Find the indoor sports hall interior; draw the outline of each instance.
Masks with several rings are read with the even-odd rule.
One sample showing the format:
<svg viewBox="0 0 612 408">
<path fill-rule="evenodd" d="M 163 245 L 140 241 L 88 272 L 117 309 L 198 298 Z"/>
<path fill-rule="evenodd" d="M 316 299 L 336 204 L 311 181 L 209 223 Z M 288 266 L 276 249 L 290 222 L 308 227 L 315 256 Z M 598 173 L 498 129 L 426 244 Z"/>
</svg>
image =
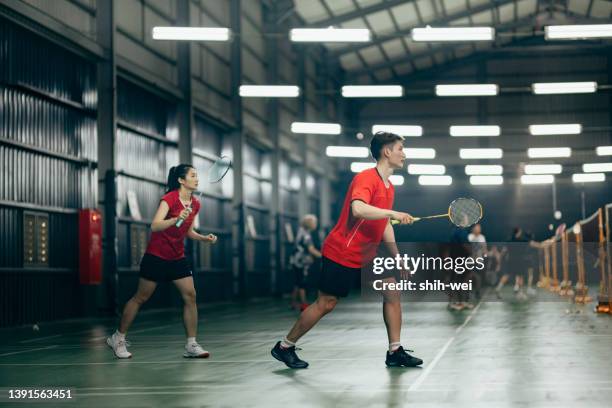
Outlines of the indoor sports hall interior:
<svg viewBox="0 0 612 408">
<path fill-rule="evenodd" d="M 611 407 L 612 399 L 612 0 L 0 0 L 0 406 L 157 407 Z"/>
</svg>

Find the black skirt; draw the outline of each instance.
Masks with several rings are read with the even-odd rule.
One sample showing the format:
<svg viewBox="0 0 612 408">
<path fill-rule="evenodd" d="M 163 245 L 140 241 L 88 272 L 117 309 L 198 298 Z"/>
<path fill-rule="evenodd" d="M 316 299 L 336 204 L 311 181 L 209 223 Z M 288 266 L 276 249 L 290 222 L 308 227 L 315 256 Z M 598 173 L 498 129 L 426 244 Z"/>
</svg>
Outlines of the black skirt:
<svg viewBox="0 0 612 408">
<path fill-rule="evenodd" d="M 193 275 L 192 269 L 186 257 L 176 260 L 166 260 L 158 257 L 151 254 L 145 253 L 140 264 L 140 277 L 155 282 L 168 282 L 188 277 Z"/>
</svg>

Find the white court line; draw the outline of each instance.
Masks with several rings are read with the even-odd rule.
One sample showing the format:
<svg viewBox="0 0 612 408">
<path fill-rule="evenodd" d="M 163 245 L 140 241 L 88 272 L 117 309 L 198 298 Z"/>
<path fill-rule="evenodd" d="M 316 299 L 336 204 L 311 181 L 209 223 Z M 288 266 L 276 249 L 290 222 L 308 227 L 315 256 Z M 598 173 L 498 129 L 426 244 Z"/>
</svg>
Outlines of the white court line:
<svg viewBox="0 0 612 408">
<path fill-rule="evenodd" d="M 148 395 L 202 395 L 202 390 L 177 390 L 175 391 L 147 391 L 103 392 L 83 393 L 75 392 L 75 397 L 104 397 L 125 396 Z M 398 391 L 401 393 L 405 393 L 409 391 L 400 387 L 390 388 L 388 387 L 352 389 L 348 390 L 335 388 L 323 389 L 319 387 L 316 390 L 317 393 L 330 393 L 334 394 L 345 393 L 357 393 L 388 392 Z M 461 390 L 437 389 L 416 390 L 416 392 L 429 393 L 441 393 L 456 392 Z M 211 386 L 211 388 L 205 389 L 206 393 L 225 393 L 229 391 L 224 387 L 217 387 Z M 590 388 L 588 392 L 605 391 L 612 390 L 612 388 L 607 387 L 603 388 Z M 546 391 L 549 389 L 530 388 L 526 388 L 535 391 Z M 237 388 L 243 386 L 240 384 L 232 385 Z"/>
<path fill-rule="evenodd" d="M 416 391 L 421 384 L 446 351 L 450 345 L 455 339 L 454 335 L 448 340 L 442 348 L 436 355 L 434 359 L 431 363 L 427 365 L 425 369 L 412 385 L 409 387 L 408 391 Z"/>
<path fill-rule="evenodd" d="M 252 383 L 243 383 L 239 384 L 235 383 L 217 384 L 183 385 L 173 384 L 174 385 L 138 386 L 119 386 L 97 387 L 72 387 L 77 391 L 95 391 L 118 390 L 147 390 L 151 389 L 155 390 L 172 389 L 195 389 L 215 387 L 255 386 L 278 384 L 278 381 L 259 381 Z M 486 386 L 514 386 L 530 388 L 542 388 L 546 385 L 563 386 L 578 386 L 582 387 L 594 383 L 611 384 L 612 381 L 589 381 L 587 382 L 573 382 L 561 383 L 549 382 L 523 383 L 501 382 L 487 382 L 480 384 Z M 435 388 L 424 388 L 428 390 L 451 391 L 454 389 L 442 389 L 434 387 Z M 386 387 L 379 387 L 382 388 L 395 389 L 399 388 L 403 389 L 405 388 L 401 385 Z M 339 386 L 346 385 L 353 385 L 351 384 L 339 384 Z M 460 387 L 460 389 L 466 389 Z"/>
<path fill-rule="evenodd" d="M 131 360 L 120 363 L 120 359 L 116 359 L 108 362 L 94 362 L 72 363 L 0 363 L 0 366 L 90 366 L 103 365 L 132 364 L 186 364 L 186 359 L 179 360 L 159 361 L 135 361 Z M 274 359 L 246 360 L 217 360 L 208 358 L 210 359 L 190 359 L 199 361 L 200 364 L 230 364 L 253 363 L 283 364 Z M 355 358 L 340 358 L 338 359 L 309 359 L 309 361 L 355 361 Z M 360 358 L 359 361 L 369 360 L 374 361 L 380 361 L 380 357 L 372 357 L 370 358 Z M 191 364 L 199 364 L 195 361 L 192 361 Z"/>
<path fill-rule="evenodd" d="M 455 336 L 451 337 L 445 344 L 442 348 L 436 355 L 431 363 L 427 365 L 423 372 L 421 374 L 416 380 L 408 389 L 408 391 L 417 391 L 421 385 L 442 357 L 448 348 L 452 343 L 456 337 L 467 324 L 471 319 L 473 315 L 477 312 L 480 307 L 482 300 L 481 300 L 466 319 L 461 326 L 458 327 L 455 332 Z"/>
<path fill-rule="evenodd" d="M 153 327 L 131 331 L 128 333 L 141 333 L 149 331 L 152 331 L 170 327 L 181 324 L 178 322 L 175 323 Z M 105 339 L 111 335 L 112 335 L 112 331 L 109 335 L 93 337 L 88 339 L 90 341 L 94 341 L 98 340 Z"/>
<path fill-rule="evenodd" d="M 58 347 L 54 345 L 50 346 L 48 346 L 39 348 L 23 350 L 15 352 L 0 354 L 0 357 L 8 356 L 13 355 L 19 354 L 32 352 L 35 351 L 51 349 Z"/>
<path fill-rule="evenodd" d="M 49 339 L 54 338 L 61 337 L 61 334 L 56 334 L 58 335 L 54 335 L 37 338 L 26 340 L 20 341 L 20 343 L 24 343 L 23 344 L 35 342 Z"/>
<path fill-rule="evenodd" d="M 99 393 L 75 393 L 75 398 L 84 397 L 113 397 L 128 396 L 151 395 L 198 395 L 202 396 L 202 390 L 193 391 L 185 390 L 179 391 L 163 391 L 129 392 L 107 393 L 103 392 Z M 350 390 L 351 393 L 370 393 L 374 391 L 387 392 L 393 389 L 383 388 L 378 389 L 358 389 Z M 339 393 L 343 392 L 342 390 L 334 389 L 326 390 L 317 388 L 317 393 Z M 216 389 L 212 388 L 205 391 L 209 393 L 213 392 L 217 393 L 225 393 L 229 391 L 225 389 Z M 424 392 L 432 392 L 428 390 Z"/>
</svg>

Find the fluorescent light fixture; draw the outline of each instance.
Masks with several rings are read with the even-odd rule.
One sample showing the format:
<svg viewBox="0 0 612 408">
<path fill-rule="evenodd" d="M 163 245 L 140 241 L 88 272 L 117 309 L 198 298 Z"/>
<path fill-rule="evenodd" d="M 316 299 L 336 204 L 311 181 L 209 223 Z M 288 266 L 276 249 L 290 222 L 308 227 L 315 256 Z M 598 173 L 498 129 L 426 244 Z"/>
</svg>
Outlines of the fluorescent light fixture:
<svg viewBox="0 0 612 408">
<path fill-rule="evenodd" d="M 554 181 L 554 176 L 552 175 L 522 175 L 521 178 L 521 184 L 552 184 Z"/>
<path fill-rule="evenodd" d="M 393 175 L 389 176 L 389 181 L 395 186 L 400 186 L 404 184 L 404 177 L 401 175 Z"/>
<path fill-rule="evenodd" d="M 498 159 L 502 158 L 503 154 L 502 149 L 496 148 L 467 148 L 459 150 L 459 154 L 461 159 Z"/>
<path fill-rule="evenodd" d="M 350 98 L 384 97 L 403 97 L 403 87 L 399 85 L 347 85 L 342 87 L 341 91 L 343 97 Z"/>
<path fill-rule="evenodd" d="M 214 27 L 162 27 L 158 26 L 153 28 L 152 33 L 152 38 L 155 40 L 175 40 L 198 41 L 228 41 L 230 38 L 230 28 Z"/>
<path fill-rule="evenodd" d="M 600 172 L 612 172 L 612 163 L 586 163 L 582 165 L 583 172 L 587 173 Z"/>
<path fill-rule="evenodd" d="M 420 175 L 417 182 L 421 185 L 435 185 L 446 186 L 452 184 L 452 177 L 448 175 Z"/>
<path fill-rule="evenodd" d="M 532 83 L 532 90 L 534 94 L 562 94 L 585 93 L 594 93 L 597 89 L 597 83 L 592 81 L 588 82 L 569 82 L 547 83 Z"/>
<path fill-rule="evenodd" d="M 436 85 L 435 90 L 437 96 L 488 96 L 497 95 L 499 91 L 498 85 L 494 84 L 453 84 L 451 85 Z"/>
<path fill-rule="evenodd" d="M 546 158 L 567 157 L 571 157 L 571 148 L 567 147 L 559 147 L 557 148 L 529 148 L 527 151 L 528 157 L 533 158 Z"/>
<path fill-rule="evenodd" d="M 598 146 L 600 147 L 596 147 L 596 153 L 599 157 L 600 156 L 612 155 L 612 146 Z"/>
<path fill-rule="evenodd" d="M 612 24 L 589 24 L 587 25 L 555 25 L 545 26 L 545 40 L 574 39 L 610 38 L 612 38 Z"/>
<path fill-rule="evenodd" d="M 370 162 L 352 162 L 350 165 L 351 172 L 358 173 L 364 170 L 372 168 L 376 166 L 376 163 Z"/>
<path fill-rule="evenodd" d="M 603 173 L 576 173 L 572 175 L 572 180 L 574 183 L 585 182 L 601 182 L 605 181 L 605 174 Z"/>
<path fill-rule="evenodd" d="M 499 185 L 503 184 L 503 177 L 498 175 L 477 175 L 475 176 L 471 176 L 470 179 L 470 184 L 475 185 Z"/>
<path fill-rule="evenodd" d="M 298 86 L 286 85 L 241 85 L 239 88 L 239 95 L 242 97 L 298 97 L 300 94 L 300 89 Z"/>
<path fill-rule="evenodd" d="M 343 146 L 327 146 L 326 151 L 326 155 L 329 157 L 344 157 L 361 158 L 365 158 L 369 156 L 369 150 L 365 147 Z"/>
<path fill-rule="evenodd" d="M 404 148 L 404 153 L 408 159 L 432 159 L 436 157 L 436 153 L 435 149 L 431 148 Z"/>
<path fill-rule="evenodd" d="M 499 126 L 450 126 L 450 135 L 454 137 L 461 137 L 484 136 L 498 136 L 501 134 L 501 130 Z"/>
<path fill-rule="evenodd" d="M 445 174 L 446 169 L 444 165 L 428 164 L 409 164 L 407 170 L 409 174 L 416 175 L 441 175 Z"/>
<path fill-rule="evenodd" d="M 321 134 L 336 135 L 341 133 L 341 125 L 334 123 L 326 123 L 304 122 L 293 122 L 291 125 L 291 131 L 294 133 L 317 134 Z"/>
<path fill-rule="evenodd" d="M 294 42 L 369 42 L 371 39 L 371 34 L 369 29 L 341 29 L 331 27 L 327 28 L 298 28 L 290 30 L 290 40 Z"/>
<path fill-rule="evenodd" d="M 533 135 L 563 135 L 580 134 L 582 131 L 582 124 L 548 124 L 544 125 L 529 125 L 529 132 Z"/>
<path fill-rule="evenodd" d="M 562 166 L 558 164 L 526 164 L 524 170 L 526 174 L 560 174 L 562 171 Z"/>
<path fill-rule="evenodd" d="M 411 31 L 411 37 L 413 41 L 426 41 L 430 42 L 445 41 L 450 41 L 454 42 L 459 41 L 492 41 L 495 36 L 495 29 L 491 27 L 454 27 L 438 28 L 426 27 L 424 28 L 413 28 Z"/>
<path fill-rule="evenodd" d="M 503 167 L 500 165 L 465 165 L 465 175 L 501 175 L 503 172 Z"/>
<path fill-rule="evenodd" d="M 394 133 L 403 137 L 418 137 L 422 136 L 423 132 L 423 128 L 421 126 L 411 125 L 373 125 L 372 128 L 372 135 L 380 131 Z"/>
</svg>

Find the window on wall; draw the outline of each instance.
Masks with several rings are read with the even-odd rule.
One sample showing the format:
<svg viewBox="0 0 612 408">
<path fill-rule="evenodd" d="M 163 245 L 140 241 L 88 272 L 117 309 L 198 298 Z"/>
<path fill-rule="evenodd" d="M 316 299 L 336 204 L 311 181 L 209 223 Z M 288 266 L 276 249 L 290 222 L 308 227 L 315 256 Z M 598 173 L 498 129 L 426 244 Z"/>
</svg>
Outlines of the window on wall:
<svg viewBox="0 0 612 408">
<path fill-rule="evenodd" d="M 250 143 L 246 143 L 244 149 L 244 197 L 247 208 L 247 215 L 253 216 L 253 220 L 258 235 L 268 236 L 269 232 L 268 219 L 272 196 L 272 166 L 269 153 L 255 145 Z"/>
<path fill-rule="evenodd" d="M 210 124 L 203 116 L 195 115 L 195 131 L 193 151 L 193 164 L 197 170 L 201 181 L 199 189 L 202 194 L 202 209 L 198 215 L 199 229 L 205 233 L 211 232 L 219 237 L 219 241 L 213 246 L 203 243 L 197 246 L 197 255 L 198 267 L 210 271 L 228 270 L 231 266 L 231 227 L 228 222 L 231 218 L 231 199 L 233 195 L 233 172 L 231 168 L 220 183 L 213 183 L 201 182 L 207 178 L 209 169 L 216 159 L 223 155 L 233 159 L 231 140 L 218 128 Z"/>
<path fill-rule="evenodd" d="M 306 179 L 306 185 L 308 194 L 308 198 L 309 206 L 308 211 L 313 214 L 320 218 L 320 185 L 318 176 L 313 173 L 309 172 Z"/>
<path fill-rule="evenodd" d="M 246 268 L 249 273 L 260 274 L 259 278 L 250 278 L 248 290 L 255 294 L 265 292 L 269 283 L 270 249 L 270 222 L 271 186 L 271 160 L 270 155 L 266 150 L 251 142 L 246 142 L 243 149 L 243 159 L 244 167 L 243 174 L 244 180 L 245 220 L 248 239 L 245 248 Z"/>
<path fill-rule="evenodd" d="M 31 212 L 26 211 L 23 215 L 23 240 L 24 262 L 24 266 L 49 266 L 49 261 L 48 255 L 49 253 L 49 219 L 48 214 Z"/>
<path fill-rule="evenodd" d="M 202 117 L 195 116 L 195 132 L 193 152 L 193 163 L 196 168 L 201 179 L 206 179 L 208 170 L 215 160 L 222 156 L 226 156 L 232 159 L 232 153 L 231 140 L 225 137 L 223 132 L 210 124 Z M 206 183 L 204 192 L 216 195 L 226 198 L 231 198 L 233 194 L 233 170 L 231 168 L 220 183 Z"/>
<path fill-rule="evenodd" d="M 289 269 L 289 259 L 294 247 L 294 241 L 299 225 L 299 192 L 301 183 L 298 165 L 287 158 L 281 158 L 279 165 L 279 183 L 280 199 L 279 220 L 281 232 L 281 267 L 284 271 Z M 293 283 L 288 274 L 282 274 L 279 286 L 285 290 L 290 290 Z"/>
<path fill-rule="evenodd" d="M 285 214 L 298 214 L 298 199 L 300 186 L 301 182 L 299 172 L 297 165 L 285 159 L 281 159 L 279 167 L 279 181 L 281 200 L 281 212 Z"/>
<path fill-rule="evenodd" d="M 119 216 L 124 217 L 129 213 L 128 209 L 127 192 L 132 191 L 139 204 L 143 219 L 151 220 L 157 209 L 159 197 L 164 194 L 167 174 L 169 168 L 179 163 L 178 142 L 178 129 L 176 123 L 176 106 L 170 101 L 153 92 L 123 78 L 117 78 L 117 112 L 118 120 L 116 146 L 117 155 Z"/>
</svg>

